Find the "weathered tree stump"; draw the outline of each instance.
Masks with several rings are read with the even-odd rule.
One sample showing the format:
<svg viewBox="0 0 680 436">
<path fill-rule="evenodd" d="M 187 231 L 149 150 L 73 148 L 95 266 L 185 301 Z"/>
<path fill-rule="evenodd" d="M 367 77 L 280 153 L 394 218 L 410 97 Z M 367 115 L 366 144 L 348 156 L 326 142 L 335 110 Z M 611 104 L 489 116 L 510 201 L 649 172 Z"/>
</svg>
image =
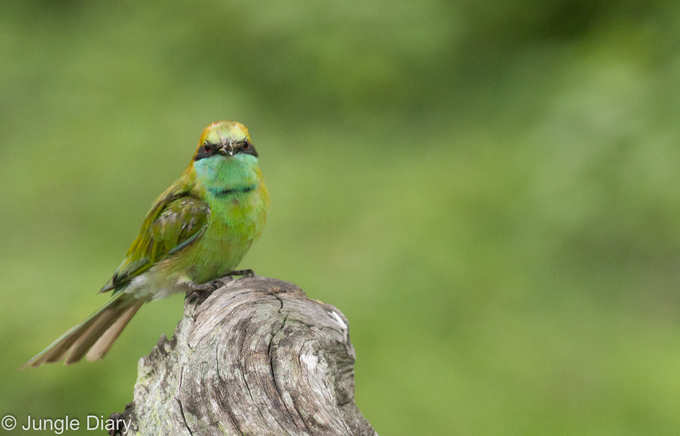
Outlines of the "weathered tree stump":
<svg viewBox="0 0 680 436">
<path fill-rule="evenodd" d="M 162 337 L 149 355 L 140 359 L 133 400 L 122 414 L 112 415 L 131 423 L 128 431 L 122 434 L 159 435 L 207 435 L 228 434 L 255 435 L 314 434 L 333 435 L 372 435 L 376 434 L 354 403 L 354 369 L 355 353 L 349 338 L 347 318 L 334 307 L 308 298 L 299 287 L 276 279 L 255 277 L 236 280 L 226 279 L 224 285 L 204 299 L 186 299 L 184 313 L 171 340 Z"/>
</svg>

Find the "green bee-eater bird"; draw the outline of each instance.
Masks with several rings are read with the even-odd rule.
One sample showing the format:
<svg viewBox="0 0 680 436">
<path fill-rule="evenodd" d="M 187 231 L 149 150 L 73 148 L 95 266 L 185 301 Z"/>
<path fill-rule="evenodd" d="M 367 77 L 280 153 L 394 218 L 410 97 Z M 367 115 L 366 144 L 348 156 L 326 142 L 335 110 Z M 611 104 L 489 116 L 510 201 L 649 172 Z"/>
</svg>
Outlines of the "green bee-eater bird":
<svg viewBox="0 0 680 436">
<path fill-rule="evenodd" d="M 263 229 L 269 205 L 269 196 L 258 161 L 258 155 L 247 129 L 243 124 L 232 121 L 221 121 L 209 125 L 203 131 L 196 151 L 191 162 L 182 174 L 156 201 L 147 214 L 137 237 L 110 281 L 102 288 L 101 292 L 113 291 L 112 300 L 85 321 L 71 329 L 27 362 L 25 366 L 35 366 L 64 359 L 66 364 L 77 362 L 84 356 L 89 360 L 97 360 L 103 357 L 129 321 L 144 303 L 177 292 L 190 292 L 213 280 L 233 271 Z"/>
</svg>

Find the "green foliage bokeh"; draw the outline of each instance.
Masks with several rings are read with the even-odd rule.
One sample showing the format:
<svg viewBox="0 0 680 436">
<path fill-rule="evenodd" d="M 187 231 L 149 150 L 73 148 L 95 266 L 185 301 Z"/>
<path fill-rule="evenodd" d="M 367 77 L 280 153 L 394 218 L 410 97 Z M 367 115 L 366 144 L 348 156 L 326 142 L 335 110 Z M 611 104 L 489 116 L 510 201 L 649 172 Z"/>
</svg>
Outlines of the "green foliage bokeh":
<svg viewBox="0 0 680 436">
<path fill-rule="evenodd" d="M 103 362 L 16 371 L 25 360 L 107 300 L 96 292 L 119 263 L 151 202 L 186 166 L 203 125 L 217 119 L 236 119 L 250 126 L 272 196 L 272 212 L 264 234 L 243 263 L 261 273 L 297 283 L 313 297 L 335 305 L 347 315 L 358 358 L 356 368 L 357 403 L 369 421 L 383 435 L 607 435 L 676 434 L 680 425 L 680 187 L 679 167 L 680 60 L 678 23 L 680 8 L 675 2 L 519 1 L 483 3 L 469 1 L 223 2 L 46 1 L 6 2 L 0 8 L 0 225 L 4 232 L 0 246 L 2 374 L 0 412 L 20 417 L 105 415 L 120 410 L 131 400 L 137 359 L 148 352 L 161 334 L 170 334 L 181 315 L 182 298 L 178 296 L 143 308 Z"/>
</svg>

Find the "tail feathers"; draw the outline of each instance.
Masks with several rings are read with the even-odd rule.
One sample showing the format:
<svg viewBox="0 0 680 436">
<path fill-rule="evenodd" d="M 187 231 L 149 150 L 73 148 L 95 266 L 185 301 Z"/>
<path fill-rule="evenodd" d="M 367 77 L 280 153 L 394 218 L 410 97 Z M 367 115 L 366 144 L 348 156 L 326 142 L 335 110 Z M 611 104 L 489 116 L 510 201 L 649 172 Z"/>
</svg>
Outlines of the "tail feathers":
<svg viewBox="0 0 680 436">
<path fill-rule="evenodd" d="M 119 336 L 127 324 L 137 312 L 144 302 L 142 301 L 138 301 L 122 312 L 120 316 L 115 321 L 97 340 L 87 353 L 85 358 L 89 361 L 94 361 L 102 358 L 108 351 L 112 345 Z"/>
<path fill-rule="evenodd" d="M 138 300 L 126 294 L 121 294 L 115 298 L 85 321 L 69 330 L 51 344 L 44 350 L 25 363 L 23 367 L 36 367 L 46 363 L 56 362 L 63 359 L 66 364 L 74 363 L 82 359 L 86 354 L 88 360 L 96 360 L 102 358 L 127 324 L 144 302 L 144 300 Z"/>
</svg>

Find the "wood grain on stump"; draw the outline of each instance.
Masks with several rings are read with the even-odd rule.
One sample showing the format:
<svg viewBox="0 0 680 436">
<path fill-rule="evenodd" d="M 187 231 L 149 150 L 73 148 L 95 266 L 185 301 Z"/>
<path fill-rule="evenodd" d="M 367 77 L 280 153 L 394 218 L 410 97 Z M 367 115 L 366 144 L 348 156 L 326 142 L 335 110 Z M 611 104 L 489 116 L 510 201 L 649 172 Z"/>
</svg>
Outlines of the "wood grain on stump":
<svg viewBox="0 0 680 436">
<path fill-rule="evenodd" d="M 225 284 L 204 299 L 186 299 L 183 318 L 178 325 L 172 340 L 162 338 L 149 355 L 140 359 L 133 400 L 122 414 L 115 414 L 118 419 L 131 420 L 131 429 L 127 434 L 156 435 L 240 435 L 372 435 L 376 434 L 354 403 L 354 370 L 355 352 L 350 342 L 348 322 L 344 315 L 333 306 L 309 299 L 298 286 L 275 279 L 255 277 L 236 280 L 225 279 Z"/>
</svg>

